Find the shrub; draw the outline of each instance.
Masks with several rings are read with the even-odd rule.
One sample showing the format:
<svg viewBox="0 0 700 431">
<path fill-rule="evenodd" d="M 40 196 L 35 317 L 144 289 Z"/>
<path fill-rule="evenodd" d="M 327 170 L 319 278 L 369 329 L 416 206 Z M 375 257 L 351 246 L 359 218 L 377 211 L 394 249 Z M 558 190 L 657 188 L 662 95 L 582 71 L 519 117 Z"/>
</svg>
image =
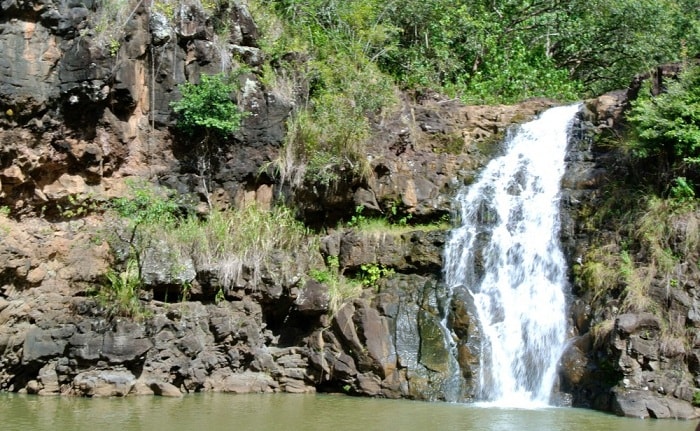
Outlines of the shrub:
<svg viewBox="0 0 700 431">
<path fill-rule="evenodd" d="M 687 198 L 695 194 L 696 185 L 692 183 L 692 175 L 697 178 L 700 166 L 700 66 L 688 66 L 681 74 L 678 81 L 669 83 L 666 92 L 654 97 L 648 91 L 640 93 L 640 97 L 632 103 L 632 108 L 628 118 L 633 129 L 634 137 L 629 144 L 633 154 L 638 158 L 659 160 L 663 170 L 662 175 L 672 178 L 671 183 L 663 185 L 672 191 L 682 192 L 682 198 Z"/>
<path fill-rule="evenodd" d="M 172 108 L 178 115 L 177 127 L 191 135 L 204 132 L 206 139 L 213 133 L 217 133 L 223 136 L 230 134 L 239 129 L 243 114 L 232 99 L 232 95 L 237 89 L 237 85 L 231 82 L 231 78 L 223 74 L 215 75 L 201 75 L 199 83 L 185 82 L 178 87 L 182 95 L 181 99 L 172 103 Z"/>
<path fill-rule="evenodd" d="M 338 256 L 327 256 L 325 269 L 311 269 L 310 276 L 315 280 L 328 286 L 329 292 L 329 307 L 331 316 L 335 315 L 340 308 L 345 304 L 350 301 L 361 296 L 363 291 L 363 284 L 355 280 L 349 279 L 342 274 L 339 267 L 339 261 Z"/>
<path fill-rule="evenodd" d="M 103 306 L 107 309 L 109 314 L 133 317 L 139 317 L 143 312 L 143 308 L 140 301 L 139 296 L 142 284 L 140 276 L 140 272 L 137 261 L 133 258 L 129 258 L 123 271 L 109 270 L 106 275 L 106 283 L 100 290 L 98 294 L 98 299 Z"/>
</svg>

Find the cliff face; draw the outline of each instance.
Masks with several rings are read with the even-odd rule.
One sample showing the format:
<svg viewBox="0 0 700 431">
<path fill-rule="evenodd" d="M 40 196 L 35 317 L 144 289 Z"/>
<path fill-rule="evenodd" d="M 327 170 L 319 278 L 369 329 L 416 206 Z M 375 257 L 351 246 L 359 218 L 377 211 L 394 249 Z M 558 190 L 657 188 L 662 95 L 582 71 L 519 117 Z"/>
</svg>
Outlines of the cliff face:
<svg viewBox="0 0 700 431">
<path fill-rule="evenodd" d="M 450 195 L 473 177 L 509 124 L 529 118 L 551 104 L 537 100 L 519 106 L 469 107 L 438 97 L 405 98 L 393 112 L 375 122 L 369 178 L 351 178 L 329 191 L 310 183 L 294 189 L 283 187 L 269 166 L 280 154 L 287 120 L 299 96 L 261 83 L 262 66 L 271 62 L 258 47 L 258 30 L 245 5 L 230 3 L 211 11 L 194 2 L 181 1 L 172 9 L 145 2 L 124 2 L 119 10 L 109 10 L 111 1 L 5 1 L 0 4 L 0 207 L 0 389 L 43 394 L 118 395 L 150 393 L 172 395 L 194 391 L 252 392 L 333 390 L 359 394 L 426 399 L 444 399 L 445 361 L 448 352 L 436 336 L 445 296 L 440 280 L 444 230 L 369 234 L 347 229 L 333 230 L 305 255 L 273 256 L 256 276 L 246 267 L 239 278 L 227 284 L 190 259 L 176 260 L 168 250 L 146 249 L 140 299 L 146 310 L 139 319 L 113 318 L 92 294 L 107 283 L 108 269 L 124 265 L 123 257 L 103 239 L 114 221 L 105 211 L 105 202 L 128 193 L 127 179 L 139 178 L 176 191 L 187 204 L 202 209 L 208 199 L 223 209 L 255 202 L 265 208 L 280 194 L 293 203 L 308 226 L 333 225 L 340 219 L 349 220 L 359 205 L 375 216 L 397 209 L 419 221 L 437 221 L 450 212 Z M 178 84 L 222 71 L 235 73 L 241 86 L 235 101 L 247 114 L 237 135 L 219 144 L 205 174 L 197 164 L 196 145 L 174 132 L 170 102 L 179 98 Z M 330 303 L 329 285 L 312 281 L 308 270 L 329 255 L 336 258 L 343 273 L 359 273 L 364 265 L 383 265 L 397 274 L 336 310 Z M 453 325 L 465 340 L 475 324 L 458 304 Z M 460 353 L 465 376 L 473 372 L 474 357 L 465 346 Z M 224 16 L 230 25 L 224 37 L 217 32 L 215 16 Z M 290 53 L 288 60 L 303 63 L 304 58 Z"/>
<path fill-rule="evenodd" d="M 194 5 L 184 4 L 167 19 L 161 12 L 148 10 L 145 2 L 123 3 L 119 12 L 109 11 L 110 3 L 101 8 L 97 2 L 20 2 L 3 2 L 0 43 L 4 58 L 0 61 L 0 99 L 3 152 L 1 180 L 4 200 L 22 214 L 39 212 L 39 207 L 50 207 L 70 194 L 81 193 L 108 194 L 119 187 L 119 178 L 131 175 L 167 179 L 171 186 L 186 189 L 194 173 L 187 163 L 188 143 L 176 141 L 167 131 L 173 120 L 170 103 L 179 96 L 177 85 L 187 80 L 196 80 L 199 74 L 259 66 L 262 53 L 255 47 L 257 30 L 246 8 L 236 6 L 218 12 L 232 15 L 237 26 L 224 41 L 215 35 L 211 15 Z M 285 120 L 291 103 L 263 92 L 257 79 L 252 74 L 240 74 L 242 92 L 237 103 L 250 113 L 237 140 L 241 143 L 236 152 L 222 151 L 221 163 L 229 167 L 227 174 L 238 181 L 223 187 L 225 197 L 232 200 L 243 192 L 238 186 L 257 175 L 260 164 L 270 160 L 283 138 Z"/>
<path fill-rule="evenodd" d="M 202 210 L 208 199 L 222 209 L 254 203 L 267 208 L 279 197 L 294 204 L 307 226 L 335 226 L 339 220 L 349 220 L 361 205 L 368 215 L 386 215 L 397 210 L 415 221 L 438 222 L 451 212 L 451 196 L 478 173 L 509 125 L 526 120 L 552 104 L 538 99 L 515 106 L 473 107 L 432 95 L 404 96 L 397 108 L 374 122 L 368 178 L 350 178 L 330 189 L 308 182 L 295 189 L 283 184 L 271 168 L 283 147 L 286 124 L 304 89 L 288 91 L 263 84 L 263 65 L 274 67 L 259 46 L 258 28 L 244 4 L 230 3 L 213 12 L 186 0 L 171 10 L 132 0 L 120 13 L 105 14 L 104 1 L 5 1 L 0 3 L 0 237 L 0 390 L 95 396 L 137 394 L 176 395 L 191 391 L 255 392 L 328 390 L 377 396 L 446 399 L 447 350 L 441 341 L 439 323 L 445 313 L 458 341 L 463 400 L 474 396 L 474 376 L 478 375 L 478 325 L 466 304 L 454 299 L 447 311 L 442 282 L 442 253 L 447 231 L 422 229 L 372 233 L 350 228 L 331 229 L 306 253 L 270 258 L 256 277 L 248 267 L 230 284 L 213 276 L 210 268 L 151 246 L 145 266 L 141 301 L 147 310 L 139 319 L 113 318 L 92 294 L 106 283 L 107 270 L 123 265 L 123 257 L 102 238 L 114 222 L 105 211 L 105 202 L 128 193 L 127 179 L 139 178 L 176 191 L 183 201 Z M 659 320 L 639 313 L 620 315 L 574 288 L 571 311 L 573 342 L 563 361 L 561 390 L 571 395 L 572 403 L 639 416 L 693 416 L 692 401 L 699 354 L 694 347 L 671 357 L 658 337 Z M 614 127 L 627 100 L 608 94 L 591 103 L 569 157 L 562 236 L 573 268 L 592 241 L 582 209 L 598 205 L 599 190 L 615 175 L 617 155 L 591 143 L 585 130 Z M 238 133 L 218 145 L 206 173 L 197 164 L 196 144 L 176 133 L 170 103 L 179 98 L 178 84 L 222 71 L 235 73 L 241 86 L 235 101 L 248 113 Z M 316 282 L 307 274 L 331 256 L 344 274 L 359 274 L 367 264 L 395 272 L 338 309 L 333 307 L 328 283 Z M 690 279 L 663 300 L 677 315 L 694 316 L 697 282 Z M 604 318 L 614 320 L 615 328 L 604 342 L 593 342 L 592 327 Z M 224 14 L 231 25 L 224 37 L 217 31 L 215 17 Z M 303 66 L 304 57 L 292 52 L 283 60 Z"/>
<path fill-rule="evenodd" d="M 561 389 L 571 395 L 573 404 L 632 417 L 673 418 L 696 417 L 698 375 L 697 312 L 699 273 L 695 263 L 698 248 L 684 246 L 689 239 L 694 245 L 697 238 L 694 228 L 698 215 L 695 206 L 680 210 L 663 204 L 659 209 L 649 205 L 648 197 L 639 192 L 645 177 L 653 177 L 654 172 L 642 172 L 619 145 L 611 145 L 609 140 L 619 140 L 624 132 L 625 111 L 636 96 L 643 80 L 652 80 L 652 91 L 658 92 L 666 79 L 674 79 L 679 70 L 677 65 L 662 66 L 653 74 L 639 77 L 628 90 L 606 94 L 587 102 L 576 125 L 567 161 L 568 165 L 564 180 L 562 238 L 571 273 L 572 289 L 571 305 L 572 339 L 562 358 Z M 667 262 L 667 270 L 659 270 L 651 255 L 660 242 L 675 257 Z M 653 230 L 665 232 L 658 238 L 643 227 L 653 219 Z"/>
</svg>

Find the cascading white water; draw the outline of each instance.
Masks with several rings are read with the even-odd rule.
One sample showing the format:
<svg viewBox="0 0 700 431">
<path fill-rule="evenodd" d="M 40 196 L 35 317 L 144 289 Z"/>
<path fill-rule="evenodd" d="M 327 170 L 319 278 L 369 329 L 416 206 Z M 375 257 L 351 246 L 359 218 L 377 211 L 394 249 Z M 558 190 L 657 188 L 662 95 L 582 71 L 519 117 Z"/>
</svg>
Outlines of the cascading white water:
<svg viewBox="0 0 700 431">
<path fill-rule="evenodd" d="M 568 130 L 575 114 L 580 109 L 577 105 L 553 108 L 545 112 L 537 119 L 521 126 L 507 138 L 504 155 L 493 160 L 486 166 L 478 181 L 462 191 L 456 199 L 461 218 L 461 226 L 453 230 L 446 249 L 446 284 L 452 293 L 465 288 L 473 299 L 481 331 L 480 375 L 478 398 L 498 405 L 519 407 L 547 405 L 556 375 L 557 364 L 565 342 L 566 325 L 564 288 L 566 284 L 565 261 L 559 243 L 559 210 L 560 184 L 564 171 Z"/>
</svg>

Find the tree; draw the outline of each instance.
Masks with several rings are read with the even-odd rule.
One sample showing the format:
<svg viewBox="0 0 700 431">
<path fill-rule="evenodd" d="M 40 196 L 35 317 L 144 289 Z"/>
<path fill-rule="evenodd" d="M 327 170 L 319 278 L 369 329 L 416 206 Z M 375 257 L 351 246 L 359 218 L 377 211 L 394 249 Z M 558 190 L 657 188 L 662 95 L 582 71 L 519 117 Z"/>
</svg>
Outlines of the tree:
<svg viewBox="0 0 700 431">
<path fill-rule="evenodd" d="M 172 103 L 173 111 L 178 114 L 177 127 L 192 136 L 203 132 L 207 140 L 213 132 L 225 136 L 232 133 L 239 129 L 243 114 L 230 96 L 238 87 L 229 81 L 224 74 L 216 75 L 201 75 L 199 83 L 185 82 L 178 87 L 182 95 L 181 99 Z"/>
<path fill-rule="evenodd" d="M 199 83 L 195 84 L 188 82 L 182 84 L 178 87 L 182 95 L 181 99 L 170 104 L 178 116 L 177 127 L 192 137 L 204 135 L 196 146 L 198 170 L 201 180 L 204 195 L 210 208 L 212 207 L 209 194 L 208 178 L 211 170 L 211 150 L 210 145 L 213 137 L 225 137 L 238 130 L 244 114 L 234 102 L 231 96 L 238 87 L 222 74 L 215 75 L 201 75 Z"/>
<path fill-rule="evenodd" d="M 676 186 L 687 184 L 694 189 L 693 180 L 699 180 L 700 168 L 700 65 L 689 65 L 681 74 L 678 81 L 669 83 L 666 92 L 654 97 L 647 92 L 634 101 L 628 118 L 632 126 L 635 137 L 631 143 L 633 154 L 642 159 L 655 159 L 660 162 L 667 177 L 670 177 Z M 673 184 L 667 184 L 669 188 Z"/>
</svg>

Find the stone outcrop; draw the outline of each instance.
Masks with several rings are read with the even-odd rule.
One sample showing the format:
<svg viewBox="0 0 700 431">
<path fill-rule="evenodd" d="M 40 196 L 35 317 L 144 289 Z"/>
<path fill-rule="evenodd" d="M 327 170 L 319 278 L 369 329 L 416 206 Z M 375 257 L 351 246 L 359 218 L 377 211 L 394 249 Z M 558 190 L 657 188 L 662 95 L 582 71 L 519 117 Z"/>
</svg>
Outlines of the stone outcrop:
<svg viewBox="0 0 700 431">
<path fill-rule="evenodd" d="M 697 270 L 680 265 L 674 270 L 685 281 L 673 284 L 652 278 L 645 287 L 649 300 L 658 305 L 654 314 L 646 312 L 623 311 L 620 299 L 613 294 L 598 297 L 583 288 L 580 279 L 589 247 L 602 238 L 615 244 L 615 227 L 603 219 L 594 231 L 590 219 L 609 197 L 611 184 L 625 180 L 631 169 L 627 157 L 606 142 L 623 131 L 625 112 L 646 76 L 634 82 L 630 90 L 609 93 L 586 102 L 575 128 L 567 161 L 567 170 L 564 178 L 562 239 L 571 272 L 573 294 L 570 317 L 574 334 L 561 362 L 561 390 L 571 395 L 573 405 L 596 408 L 629 417 L 674 418 L 697 418 L 696 402 L 697 368 L 693 359 L 696 348 L 693 319 L 698 285 Z M 674 67 L 659 68 L 657 76 L 673 76 Z M 686 234 L 679 222 L 678 231 L 668 233 L 679 238 Z M 643 262 L 644 256 L 634 256 Z"/>
<path fill-rule="evenodd" d="M 367 178 L 352 178 L 322 193 L 310 184 L 294 190 L 282 186 L 270 168 L 284 143 L 286 122 L 304 87 L 287 93 L 262 83 L 262 66 L 281 67 L 282 62 L 304 66 L 304 54 L 288 53 L 271 62 L 260 48 L 258 28 L 243 2 L 228 2 L 219 12 L 231 17 L 232 26 L 226 37 L 215 33 L 210 13 L 194 1 L 179 2 L 175 11 L 149 10 L 145 2 L 130 2 L 124 15 L 102 23 L 97 1 L 0 1 L 0 344 L 0 390 L 46 395 L 121 396 L 136 394 L 175 396 L 198 391 L 248 393 L 328 391 L 393 398 L 468 400 L 475 396 L 479 372 L 479 331 L 470 297 L 448 298 L 441 277 L 446 230 L 425 228 L 369 233 L 352 228 L 331 228 L 356 216 L 395 218 L 395 224 L 443 221 L 451 212 L 451 195 L 474 178 L 489 158 L 500 151 L 499 142 L 512 124 L 527 120 L 553 104 L 548 100 L 533 100 L 512 106 L 469 106 L 432 94 L 403 95 L 397 109 L 374 122 L 369 156 L 371 173 Z M 103 203 L 126 194 L 126 179 L 137 177 L 176 190 L 186 205 L 201 210 L 208 199 L 224 207 L 254 202 L 267 207 L 281 194 L 296 206 L 307 225 L 328 228 L 328 234 L 304 256 L 272 256 L 258 277 L 245 267 L 236 283 L 225 284 L 212 270 L 186 258 L 178 260 L 161 244 L 153 244 L 142 265 L 144 315 L 134 318 L 112 316 L 96 295 L 108 270 L 123 262 L 100 238 L 107 226 Z M 602 306 L 573 285 L 571 310 L 572 340 L 561 361 L 561 398 L 570 403 L 637 417 L 690 418 L 700 375 L 700 300 L 699 275 L 686 268 L 682 286 L 650 286 L 655 299 L 688 330 L 687 344 L 663 338 L 659 316 L 619 311 L 613 301 Z M 626 110 L 639 82 L 628 91 L 611 93 L 586 102 L 574 132 L 564 183 L 562 237 L 573 275 L 592 240 L 581 214 L 600 203 L 602 188 L 625 170 L 623 159 L 598 138 L 621 127 Z M 207 73 L 242 70 L 235 101 L 248 113 L 235 137 L 220 142 L 204 173 L 195 144 L 173 132 L 174 120 L 170 104 L 179 97 L 178 85 Z M 367 265 L 378 265 L 394 273 L 338 305 L 330 284 L 307 275 L 329 256 L 336 258 L 341 276 L 359 276 Z M 443 340 L 445 320 L 453 337 L 456 362 Z M 676 72 L 664 67 L 655 74 L 659 80 Z M 461 382 L 455 389 L 455 371 Z"/>
</svg>

